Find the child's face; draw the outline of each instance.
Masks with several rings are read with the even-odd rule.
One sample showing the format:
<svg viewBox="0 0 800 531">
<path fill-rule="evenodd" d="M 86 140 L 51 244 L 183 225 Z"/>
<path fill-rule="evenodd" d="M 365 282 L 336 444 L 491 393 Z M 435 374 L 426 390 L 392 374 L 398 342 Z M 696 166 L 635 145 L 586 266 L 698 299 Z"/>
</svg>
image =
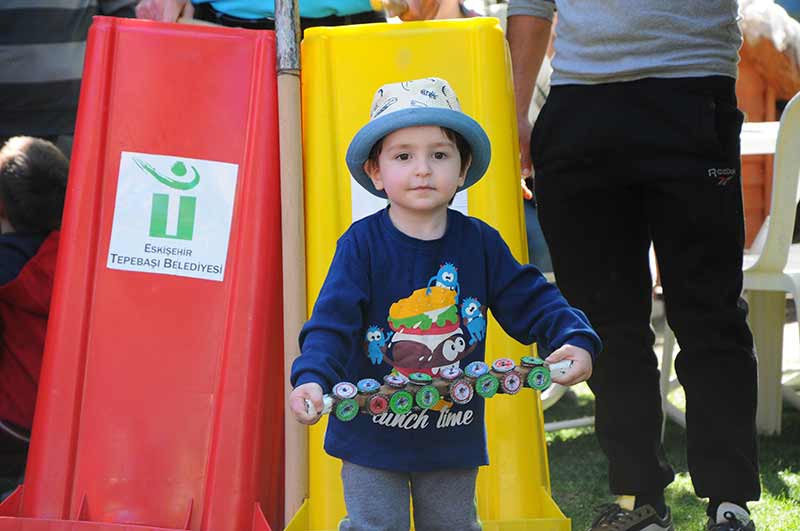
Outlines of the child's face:
<svg viewBox="0 0 800 531">
<path fill-rule="evenodd" d="M 461 159 L 456 144 L 447 138 L 440 126 L 416 126 L 397 130 L 385 137 L 377 165 L 366 163 L 365 170 L 372 180 L 376 189 L 385 191 L 393 206 L 412 211 L 431 211 L 446 207 L 458 188 L 463 185 L 468 167 L 461 170 Z"/>
</svg>

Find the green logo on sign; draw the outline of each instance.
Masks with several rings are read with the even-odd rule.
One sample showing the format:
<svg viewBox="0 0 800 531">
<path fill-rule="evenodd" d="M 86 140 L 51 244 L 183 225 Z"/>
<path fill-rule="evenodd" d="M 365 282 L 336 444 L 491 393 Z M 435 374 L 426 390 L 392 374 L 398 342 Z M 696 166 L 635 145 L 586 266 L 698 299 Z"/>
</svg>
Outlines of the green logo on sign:
<svg viewBox="0 0 800 531">
<path fill-rule="evenodd" d="M 192 240 L 193 235 L 196 207 L 196 197 L 185 195 L 179 196 L 178 219 L 177 228 L 175 234 L 167 234 L 167 224 L 170 195 L 162 193 L 153 193 L 149 236 L 154 237 L 187 240 Z M 159 173 L 151 164 L 134 158 L 134 160 L 138 167 L 161 183 L 171 188 L 184 191 L 192 189 L 199 184 L 200 176 L 196 168 L 192 166 L 193 177 L 191 181 L 187 182 Z M 185 177 L 187 173 L 186 166 L 178 160 L 171 168 L 171 172 L 174 177 Z"/>
</svg>

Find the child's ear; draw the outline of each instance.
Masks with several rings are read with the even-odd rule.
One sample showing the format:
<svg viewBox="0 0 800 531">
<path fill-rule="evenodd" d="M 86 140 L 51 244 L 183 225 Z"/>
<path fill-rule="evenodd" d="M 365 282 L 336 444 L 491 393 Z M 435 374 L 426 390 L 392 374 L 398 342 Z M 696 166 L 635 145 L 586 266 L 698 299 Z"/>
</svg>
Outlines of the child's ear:
<svg viewBox="0 0 800 531">
<path fill-rule="evenodd" d="M 471 166 L 472 158 L 471 154 L 467 156 L 467 160 L 465 164 L 463 164 L 463 168 L 460 173 L 458 181 L 458 187 L 463 186 L 466 178 L 466 175 L 468 171 L 470 166 Z"/>
<path fill-rule="evenodd" d="M 380 173 L 380 170 L 378 164 L 371 160 L 368 160 L 364 163 L 363 168 L 365 172 L 371 179 L 376 190 L 383 190 L 384 188 Z"/>
</svg>

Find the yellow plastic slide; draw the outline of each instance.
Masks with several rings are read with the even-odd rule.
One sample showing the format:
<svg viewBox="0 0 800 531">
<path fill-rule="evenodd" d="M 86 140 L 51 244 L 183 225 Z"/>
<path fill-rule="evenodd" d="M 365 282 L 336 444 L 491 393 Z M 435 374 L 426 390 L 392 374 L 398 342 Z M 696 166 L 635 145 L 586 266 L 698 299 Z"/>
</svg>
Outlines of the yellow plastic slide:
<svg viewBox="0 0 800 531">
<path fill-rule="evenodd" d="M 516 127 L 509 57 L 501 28 L 493 17 L 460 20 L 366 25 L 332 28 L 313 28 L 306 31 L 302 49 L 302 77 L 308 289 L 310 313 L 334 253 L 336 240 L 353 221 L 386 205 L 359 188 L 351 178 L 345 163 L 345 152 L 355 132 L 368 120 L 371 101 L 376 88 L 386 83 L 431 76 L 446 78 L 458 94 L 463 110 L 483 125 L 492 143 L 493 159 L 485 178 L 456 200 L 455 207 L 489 223 L 498 229 L 519 261 L 526 261 L 526 245 L 519 178 Z M 570 531 L 570 523 L 551 499 L 542 412 L 538 394 L 527 388 L 515 396 L 497 396 L 487 401 L 486 418 L 491 465 L 480 470 L 477 495 L 479 514 L 486 530 L 519 531 Z M 287 531 L 334 530 L 345 513 L 340 478 L 340 462 L 323 453 L 325 419 L 309 431 L 309 497 L 287 527 Z M 495 322 L 489 322 L 487 360 L 505 356 L 518 360 L 532 350 L 510 339 Z"/>
</svg>

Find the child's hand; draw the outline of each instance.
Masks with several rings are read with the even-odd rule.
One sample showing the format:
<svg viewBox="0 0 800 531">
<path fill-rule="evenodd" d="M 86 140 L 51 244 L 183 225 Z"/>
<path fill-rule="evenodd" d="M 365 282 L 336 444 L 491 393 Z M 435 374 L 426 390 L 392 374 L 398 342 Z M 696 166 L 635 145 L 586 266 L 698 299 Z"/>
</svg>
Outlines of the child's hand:
<svg viewBox="0 0 800 531">
<path fill-rule="evenodd" d="M 322 388 L 319 384 L 312 382 L 308 382 L 297 387 L 289 394 L 289 407 L 295 418 L 298 422 L 309 425 L 314 424 L 320 419 L 320 413 L 323 409 L 323 392 Z M 306 405 L 306 399 L 313 405 L 312 410 L 308 411 Z"/>
<path fill-rule="evenodd" d="M 549 364 L 564 360 L 572 360 L 572 365 L 566 373 L 562 374 L 555 372 L 552 375 L 552 381 L 559 384 L 570 386 L 586 380 L 592 375 L 592 358 L 590 353 L 582 348 L 568 344 L 564 344 L 563 346 L 553 352 L 546 358 L 546 362 Z"/>
</svg>

